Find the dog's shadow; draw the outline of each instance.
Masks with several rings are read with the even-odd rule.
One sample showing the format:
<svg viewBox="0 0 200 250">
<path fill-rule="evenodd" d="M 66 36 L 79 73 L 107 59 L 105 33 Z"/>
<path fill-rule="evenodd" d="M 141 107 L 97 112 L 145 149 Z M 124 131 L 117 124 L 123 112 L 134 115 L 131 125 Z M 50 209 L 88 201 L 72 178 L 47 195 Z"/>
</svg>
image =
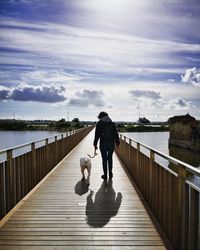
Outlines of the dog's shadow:
<svg viewBox="0 0 200 250">
<path fill-rule="evenodd" d="M 88 180 L 87 179 L 83 180 L 81 178 L 80 182 L 79 180 L 75 186 L 75 193 L 81 196 L 86 193 L 88 192 L 89 188 Z"/>
<path fill-rule="evenodd" d="M 119 192 L 116 197 L 116 193 L 112 185 L 112 180 L 107 181 L 109 182 L 104 181 L 95 196 L 94 201 L 93 200 L 93 191 L 91 191 L 87 198 L 86 212 L 87 220 L 88 225 L 89 225 L 96 228 L 105 226 L 109 221 L 111 217 L 116 216 L 120 207 L 122 199 L 122 194 Z"/>
</svg>

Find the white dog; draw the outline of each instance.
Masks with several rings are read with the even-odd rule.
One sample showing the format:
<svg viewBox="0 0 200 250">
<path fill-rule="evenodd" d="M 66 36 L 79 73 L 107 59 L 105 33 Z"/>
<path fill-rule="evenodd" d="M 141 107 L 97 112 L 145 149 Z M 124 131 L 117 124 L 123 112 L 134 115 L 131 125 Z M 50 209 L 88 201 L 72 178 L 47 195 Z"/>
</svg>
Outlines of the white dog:
<svg viewBox="0 0 200 250">
<path fill-rule="evenodd" d="M 91 167 L 91 158 L 93 158 L 97 155 L 96 151 L 94 151 L 94 155 L 92 156 L 91 157 L 88 153 L 87 156 L 88 157 L 84 157 L 80 158 L 80 164 L 82 175 L 82 180 L 83 182 L 86 178 L 85 177 L 85 169 L 87 169 L 88 174 L 87 178 L 88 182 L 88 186 L 90 183 Z"/>
<path fill-rule="evenodd" d="M 87 169 L 88 174 L 87 181 L 88 179 L 88 184 L 90 183 L 91 167 L 91 159 L 88 157 L 83 157 L 81 158 L 80 159 L 80 164 L 82 175 L 82 179 L 84 182 L 85 178 L 85 169 Z"/>
</svg>

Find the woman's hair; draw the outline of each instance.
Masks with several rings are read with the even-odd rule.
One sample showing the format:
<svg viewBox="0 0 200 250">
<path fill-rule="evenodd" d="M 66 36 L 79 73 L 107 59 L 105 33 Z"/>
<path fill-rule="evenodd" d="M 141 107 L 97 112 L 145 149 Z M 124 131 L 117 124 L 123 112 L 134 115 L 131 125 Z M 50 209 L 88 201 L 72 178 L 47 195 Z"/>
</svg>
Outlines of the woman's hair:
<svg viewBox="0 0 200 250">
<path fill-rule="evenodd" d="M 109 115 L 105 112 L 103 111 L 99 113 L 98 118 L 99 119 L 103 118 L 104 117 Z"/>
</svg>

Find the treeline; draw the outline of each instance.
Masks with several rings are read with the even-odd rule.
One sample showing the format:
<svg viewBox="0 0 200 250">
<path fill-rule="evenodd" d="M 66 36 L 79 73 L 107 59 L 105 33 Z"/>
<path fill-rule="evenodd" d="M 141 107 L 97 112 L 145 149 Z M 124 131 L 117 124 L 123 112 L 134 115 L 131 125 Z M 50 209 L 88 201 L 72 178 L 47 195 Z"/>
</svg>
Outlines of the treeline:
<svg viewBox="0 0 200 250">
<path fill-rule="evenodd" d="M 0 130 L 10 130 L 14 131 L 29 130 L 33 131 L 38 130 L 62 131 L 69 131 L 77 129 L 84 127 L 84 123 L 82 122 L 80 122 L 78 118 L 75 118 L 71 121 L 65 121 L 65 119 L 62 119 L 58 121 L 53 121 L 47 124 L 39 124 L 31 123 L 30 121 L 14 120 L 0 120 Z"/>
<path fill-rule="evenodd" d="M 15 130 L 13 131 L 17 130 L 15 131 L 20 130 L 26 130 L 28 128 L 28 124 L 24 121 L 12 120 L 1 120 L 0 123 L 0 130 Z"/>
<path fill-rule="evenodd" d="M 155 126 L 147 125 L 149 126 L 141 125 L 122 125 L 118 124 L 118 128 L 119 132 L 162 132 L 169 131 L 169 127 L 167 125 Z"/>
<path fill-rule="evenodd" d="M 67 121 L 63 118 L 58 121 L 51 121 L 45 124 L 46 123 L 36 123 L 28 121 L 16 120 L 0 120 L 0 130 L 11 130 L 15 131 L 20 130 L 39 130 L 58 131 L 63 132 L 78 129 L 88 125 L 88 123 L 81 121 L 80 122 L 78 118 L 75 118 L 71 121 Z M 123 124 L 118 123 L 117 125 L 119 132 L 158 132 L 169 131 L 169 127 L 166 125 L 157 126 L 145 125 L 137 125 L 122 123 Z"/>
<path fill-rule="evenodd" d="M 77 118 L 75 118 L 71 121 L 66 121 L 64 118 L 58 121 L 52 122 L 48 125 L 51 130 L 54 129 L 54 130 L 63 131 L 68 131 L 81 128 L 84 127 L 84 123 L 79 121 L 79 119 Z"/>
</svg>

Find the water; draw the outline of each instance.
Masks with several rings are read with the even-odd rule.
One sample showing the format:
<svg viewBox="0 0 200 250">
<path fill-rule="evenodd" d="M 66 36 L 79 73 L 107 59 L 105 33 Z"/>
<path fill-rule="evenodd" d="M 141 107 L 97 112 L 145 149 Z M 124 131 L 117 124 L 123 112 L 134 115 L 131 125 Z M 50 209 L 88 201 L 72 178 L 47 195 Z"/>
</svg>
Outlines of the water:
<svg viewBox="0 0 200 250">
<path fill-rule="evenodd" d="M 123 135 L 145 144 L 145 145 L 153 148 L 163 153 L 171 156 L 195 167 L 200 168 L 200 156 L 199 152 L 195 152 L 193 151 L 180 148 L 169 145 L 168 146 L 169 132 L 130 132 L 128 133 L 123 133 Z M 142 150 L 145 154 L 146 150 L 143 149 Z M 157 158 L 160 159 L 160 158 L 161 157 Z"/>
<path fill-rule="evenodd" d="M 59 134 L 58 132 L 52 131 L 0 131 L 0 150 L 2 150 L 8 148 L 9 148 L 27 143 L 29 143 L 35 141 L 53 136 Z"/>
<path fill-rule="evenodd" d="M 168 143 L 169 136 L 169 132 L 126 132 L 128 133 L 123 133 L 123 135 L 145 144 L 145 145 L 153 148 L 165 154 L 169 154 Z"/>
<path fill-rule="evenodd" d="M 10 148 L 24 144 L 29 143 L 50 137 L 51 137 L 60 133 L 53 131 L 0 131 L 0 150 L 4 150 L 5 149 Z M 27 146 L 20 149 L 13 150 L 13 157 L 15 157 L 21 154 L 23 154 L 31 150 L 31 146 Z M 2 154 L 0 154 L 0 162 L 2 162 L 6 160 L 6 153 Z M 44 145 L 45 141 L 42 143 L 38 143 L 37 142 L 36 147 Z M 53 141 L 52 139 L 48 141 L 50 142 Z"/>
</svg>

